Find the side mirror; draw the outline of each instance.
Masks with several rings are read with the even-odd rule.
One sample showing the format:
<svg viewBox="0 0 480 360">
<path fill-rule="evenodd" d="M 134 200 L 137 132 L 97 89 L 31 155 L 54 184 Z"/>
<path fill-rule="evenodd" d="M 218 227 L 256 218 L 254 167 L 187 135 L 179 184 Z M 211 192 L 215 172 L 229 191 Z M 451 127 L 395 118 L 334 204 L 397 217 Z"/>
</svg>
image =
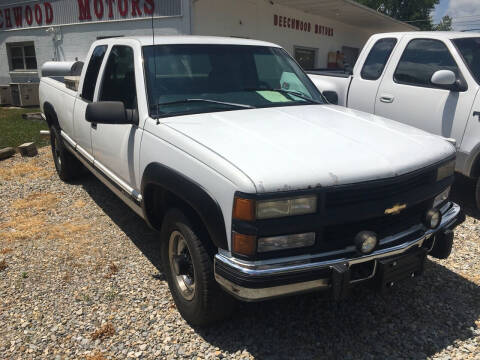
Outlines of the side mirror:
<svg viewBox="0 0 480 360">
<path fill-rule="evenodd" d="M 327 90 L 322 92 L 323 95 L 331 105 L 332 104 L 338 105 L 338 96 L 337 92 L 333 91 L 327 91 Z"/>
<path fill-rule="evenodd" d="M 431 83 L 442 87 L 448 87 L 452 86 L 456 83 L 457 79 L 455 74 L 453 71 L 449 70 L 438 70 L 432 75 L 431 79 Z"/>
<path fill-rule="evenodd" d="M 89 103 L 87 106 L 85 115 L 86 121 L 93 123 L 102 124 L 138 124 L 138 114 L 137 110 L 125 109 L 123 102 L 113 101 L 99 101 L 101 102 Z"/>
</svg>

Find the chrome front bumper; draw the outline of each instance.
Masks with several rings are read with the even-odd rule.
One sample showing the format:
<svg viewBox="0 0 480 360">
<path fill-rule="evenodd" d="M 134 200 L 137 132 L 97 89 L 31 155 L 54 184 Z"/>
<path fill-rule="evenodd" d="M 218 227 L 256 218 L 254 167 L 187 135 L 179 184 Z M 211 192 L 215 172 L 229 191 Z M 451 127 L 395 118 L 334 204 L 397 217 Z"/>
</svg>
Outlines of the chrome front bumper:
<svg viewBox="0 0 480 360">
<path fill-rule="evenodd" d="M 339 266 L 343 266 L 349 268 L 354 265 L 373 261 L 372 273 L 367 277 L 350 281 L 351 284 L 373 278 L 377 270 L 377 263 L 379 259 L 390 257 L 425 247 L 427 240 L 429 246 L 425 249 L 428 253 L 433 247 L 435 234 L 455 226 L 459 217 L 461 210 L 457 204 L 450 202 L 441 208 L 442 216 L 442 221 L 438 229 L 422 231 L 422 235 L 411 239 L 411 235 L 417 233 L 423 226 L 414 227 L 406 231 L 381 240 L 382 248 L 366 256 L 344 256 L 352 253 L 352 248 L 332 253 L 311 255 L 279 261 L 275 259 L 269 261 L 255 262 L 242 260 L 235 258 L 229 254 L 219 253 L 215 255 L 215 279 L 227 292 L 244 301 L 256 301 L 305 292 L 328 289 L 332 287 L 332 277 L 326 273 Z M 403 243 L 389 247 L 388 244 L 398 242 L 402 238 L 408 238 L 410 234 L 410 239 Z"/>
</svg>

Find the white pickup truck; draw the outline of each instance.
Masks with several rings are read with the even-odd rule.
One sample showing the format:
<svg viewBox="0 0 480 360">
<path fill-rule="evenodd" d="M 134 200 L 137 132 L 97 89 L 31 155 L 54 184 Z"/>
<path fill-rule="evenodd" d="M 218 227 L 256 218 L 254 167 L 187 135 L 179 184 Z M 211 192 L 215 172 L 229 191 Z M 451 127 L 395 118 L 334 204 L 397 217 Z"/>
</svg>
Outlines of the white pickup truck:
<svg viewBox="0 0 480 360">
<path fill-rule="evenodd" d="M 353 74 L 333 72 L 311 72 L 310 77 L 319 89 L 334 103 L 399 121 L 438 135 L 455 140 L 457 148 L 456 171 L 477 180 L 476 193 L 476 204 L 480 208 L 480 36 L 471 33 L 443 32 L 378 33 L 370 38 L 363 49 L 353 70 Z"/>
<path fill-rule="evenodd" d="M 336 300 L 345 297 L 353 285 L 370 282 L 385 290 L 401 280 L 421 274 L 427 253 L 443 259 L 450 254 L 454 227 L 460 219 L 460 207 L 447 199 L 453 181 L 455 149 L 449 142 L 420 130 L 390 120 L 327 103 L 314 85 L 293 59 L 279 46 L 265 42 L 228 38 L 173 36 L 149 38 L 143 37 L 107 39 L 93 43 L 79 81 L 78 92 L 68 88 L 60 81 L 43 76 L 40 85 L 41 108 L 50 127 L 53 158 L 59 177 L 67 182 L 78 175 L 82 166 L 86 167 L 158 231 L 164 269 L 172 295 L 181 314 L 192 324 L 205 324 L 221 319 L 231 312 L 234 298 L 253 301 L 313 290 L 328 290 Z"/>
</svg>

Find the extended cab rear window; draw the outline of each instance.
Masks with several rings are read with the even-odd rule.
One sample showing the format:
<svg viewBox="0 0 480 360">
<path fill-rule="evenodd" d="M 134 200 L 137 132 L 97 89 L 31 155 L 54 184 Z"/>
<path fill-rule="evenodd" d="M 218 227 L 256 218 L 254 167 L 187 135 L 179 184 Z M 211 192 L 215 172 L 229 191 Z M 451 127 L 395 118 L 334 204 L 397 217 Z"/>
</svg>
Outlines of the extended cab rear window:
<svg viewBox="0 0 480 360">
<path fill-rule="evenodd" d="M 94 49 L 88 65 L 84 80 L 83 87 L 81 95 L 82 98 L 89 101 L 93 101 L 93 98 L 97 79 L 101 65 L 107 49 L 107 45 L 100 45 Z"/>
<path fill-rule="evenodd" d="M 361 72 L 361 78 L 368 80 L 375 80 L 379 79 L 382 74 L 388 60 L 397 42 L 397 38 L 385 38 L 377 41 L 371 50 L 365 62 Z"/>
</svg>

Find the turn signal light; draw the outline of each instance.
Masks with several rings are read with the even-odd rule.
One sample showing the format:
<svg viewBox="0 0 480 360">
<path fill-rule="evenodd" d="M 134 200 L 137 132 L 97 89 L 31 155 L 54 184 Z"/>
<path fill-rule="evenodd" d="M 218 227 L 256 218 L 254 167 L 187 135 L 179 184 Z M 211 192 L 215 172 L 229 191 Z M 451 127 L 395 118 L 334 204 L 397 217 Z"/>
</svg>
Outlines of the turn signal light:
<svg viewBox="0 0 480 360">
<path fill-rule="evenodd" d="M 256 236 L 252 235 L 246 235 L 233 232 L 232 240 L 232 248 L 233 252 L 242 255 L 249 256 L 253 256 L 256 251 Z"/>
<path fill-rule="evenodd" d="M 238 220 L 251 221 L 255 220 L 255 201 L 251 199 L 247 199 L 235 197 L 234 201 L 233 214 L 233 218 Z"/>
</svg>

